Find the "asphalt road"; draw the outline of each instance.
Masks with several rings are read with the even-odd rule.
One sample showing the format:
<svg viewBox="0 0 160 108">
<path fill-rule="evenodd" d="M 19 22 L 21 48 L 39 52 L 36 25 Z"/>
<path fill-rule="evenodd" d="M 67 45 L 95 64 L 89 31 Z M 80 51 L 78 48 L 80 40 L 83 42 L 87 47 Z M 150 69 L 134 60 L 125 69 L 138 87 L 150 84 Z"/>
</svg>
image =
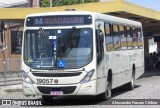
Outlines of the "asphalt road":
<svg viewBox="0 0 160 108">
<path fill-rule="evenodd" d="M 133 90 L 127 90 L 125 86 L 120 87 L 113 90 L 112 91 L 112 97 L 110 100 L 104 101 L 97 99 L 97 97 L 89 97 L 85 96 L 73 97 L 69 96 L 65 97 L 58 97 L 49 102 L 43 102 L 41 97 L 39 96 L 31 97 L 33 96 L 27 97 L 23 96 L 23 94 L 21 91 L 15 92 L 0 93 L 0 99 L 27 99 L 35 101 L 41 101 L 42 103 L 42 105 L 46 106 L 67 107 L 82 107 L 82 106 L 84 107 L 89 105 L 89 107 L 105 107 L 107 104 L 107 107 L 114 107 L 112 104 L 112 103 L 115 99 L 119 100 L 126 99 L 132 99 L 131 101 L 135 99 L 160 99 L 160 72 L 149 72 L 151 73 L 146 73 L 140 78 L 135 82 L 135 89 Z M 148 108 L 153 107 L 160 107 L 160 106 L 154 105 L 150 106 L 147 106 Z M 130 105 L 130 107 L 134 108 L 134 107 L 136 108 L 136 105 Z M 117 105 L 115 105 L 116 108 L 119 106 Z M 144 105 L 141 106 L 144 107 Z M 144 100 L 139 100 L 142 101 Z"/>
</svg>

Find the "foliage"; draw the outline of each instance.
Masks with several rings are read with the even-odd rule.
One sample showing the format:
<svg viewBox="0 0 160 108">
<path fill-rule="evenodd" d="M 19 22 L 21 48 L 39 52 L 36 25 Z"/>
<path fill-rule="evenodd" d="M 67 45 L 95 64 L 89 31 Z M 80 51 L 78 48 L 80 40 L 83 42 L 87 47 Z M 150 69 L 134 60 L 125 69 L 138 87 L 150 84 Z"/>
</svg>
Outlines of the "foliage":
<svg viewBox="0 0 160 108">
<path fill-rule="evenodd" d="M 40 5 L 41 3 L 41 7 L 48 7 L 50 5 L 48 0 L 41 0 Z"/>
<path fill-rule="evenodd" d="M 100 0 L 52 0 L 52 5 L 53 7 L 58 6 L 70 5 L 77 4 L 89 3 L 93 2 L 97 2 Z M 41 7 L 49 7 L 50 5 L 50 0 L 41 0 Z"/>
</svg>

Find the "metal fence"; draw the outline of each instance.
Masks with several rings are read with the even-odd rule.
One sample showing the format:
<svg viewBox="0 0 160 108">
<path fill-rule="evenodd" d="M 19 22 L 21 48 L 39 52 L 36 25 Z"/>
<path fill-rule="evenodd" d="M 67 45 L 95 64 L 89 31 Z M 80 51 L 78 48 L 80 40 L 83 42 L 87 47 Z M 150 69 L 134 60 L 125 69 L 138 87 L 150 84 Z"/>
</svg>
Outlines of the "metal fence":
<svg viewBox="0 0 160 108">
<path fill-rule="evenodd" d="M 6 75 L 7 77 L 12 76 L 19 76 L 21 68 L 21 62 L 20 58 L 6 58 Z M 4 73 L 4 62 L 3 58 L 0 58 L 0 77 L 3 77 Z"/>
</svg>

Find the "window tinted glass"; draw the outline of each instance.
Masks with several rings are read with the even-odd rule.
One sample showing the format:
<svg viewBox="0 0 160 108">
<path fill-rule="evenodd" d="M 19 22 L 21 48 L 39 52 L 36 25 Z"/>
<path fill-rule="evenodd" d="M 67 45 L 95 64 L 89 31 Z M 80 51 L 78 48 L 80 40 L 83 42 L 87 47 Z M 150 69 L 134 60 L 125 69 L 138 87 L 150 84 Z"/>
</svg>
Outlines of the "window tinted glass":
<svg viewBox="0 0 160 108">
<path fill-rule="evenodd" d="M 132 28 L 132 32 L 133 38 L 132 39 L 133 43 L 133 47 L 136 48 L 138 48 L 138 32 L 136 28 L 134 27 Z"/>
<path fill-rule="evenodd" d="M 120 48 L 120 41 L 119 32 L 118 25 L 113 25 L 113 31 L 114 37 L 113 35 L 114 48 L 115 50 L 119 50 Z"/>
<path fill-rule="evenodd" d="M 126 49 L 127 47 L 125 46 L 127 46 L 125 32 L 125 27 L 121 25 L 119 27 L 119 31 L 121 43 L 121 49 Z"/>
<path fill-rule="evenodd" d="M 106 49 L 108 51 L 113 51 L 113 36 L 111 36 L 111 24 L 107 23 L 105 23 L 105 34 L 107 35 L 105 35 Z"/>
<path fill-rule="evenodd" d="M 128 49 L 131 49 L 132 47 L 132 40 L 131 31 L 131 27 L 127 27 L 126 31 L 127 33 L 127 45 Z"/>
<path fill-rule="evenodd" d="M 25 34 L 24 43 L 24 59 L 24 63 L 30 67 L 36 69 L 59 69 L 63 68 L 64 69 L 79 68 L 84 66 L 91 62 L 92 58 L 92 42 L 92 29 L 88 28 L 79 28 L 77 29 L 44 29 L 45 34 L 47 35 L 43 35 L 39 30 L 26 30 Z M 60 64 L 63 62 L 63 66 L 62 68 Z"/>
<path fill-rule="evenodd" d="M 137 28 L 138 40 L 138 44 L 139 48 L 142 48 L 143 46 L 143 40 L 141 30 L 141 28 Z"/>
</svg>

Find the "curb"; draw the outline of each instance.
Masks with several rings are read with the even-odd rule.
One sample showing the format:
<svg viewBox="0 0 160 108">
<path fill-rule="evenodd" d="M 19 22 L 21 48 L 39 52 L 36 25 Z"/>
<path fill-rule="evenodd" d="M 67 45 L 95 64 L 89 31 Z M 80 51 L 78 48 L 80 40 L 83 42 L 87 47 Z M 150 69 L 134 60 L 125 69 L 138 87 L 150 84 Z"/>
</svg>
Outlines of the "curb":
<svg viewBox="0 0 160 108">
<path fill-rule="evenodd" d="M 153 76 L 160 76 L 160 71 L 156 71 L 158 72 L 154 71 L 153 72 L 151 71 L 146 71 L 140 78 L 148 77 Z"/>
<path fill-rule="evenodd" d="M 22 80 L 22 77 L 16 77 L 8 78 L 7 76 L 6 81 L 7 82 L 18 81 Z M 0 78 L 0 82 L 4 82 L 4 78 Z"/>
<path fill-rule="evenodd" d="M 16 92 L 21 92 L 22 90 L 22 84 L 17 84 L 19 85 L 12 85 L 4 87 L 4 85 L 1 89 L 0 87 L 0 92 L 3 93 Z"/>
</svg>

